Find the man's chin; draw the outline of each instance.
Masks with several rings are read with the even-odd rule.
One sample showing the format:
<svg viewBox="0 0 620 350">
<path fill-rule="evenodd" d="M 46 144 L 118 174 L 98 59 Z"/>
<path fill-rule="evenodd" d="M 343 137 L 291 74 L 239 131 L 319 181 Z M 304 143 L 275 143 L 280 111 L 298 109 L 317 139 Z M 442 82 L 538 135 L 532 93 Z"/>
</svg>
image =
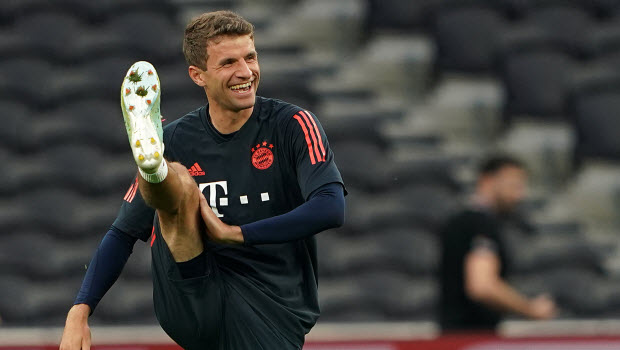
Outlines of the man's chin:
<svg viewBox="0 0 620 350">
<path fill-rule="evenodd" d="M 234 104 L 234 109 L 238 111 L 241 111 L 249 109 L 255 106 L 255 96 L 252 97 L 251 101 L 244 102 L 238 101 L 238 103 Z"/>
</svg>

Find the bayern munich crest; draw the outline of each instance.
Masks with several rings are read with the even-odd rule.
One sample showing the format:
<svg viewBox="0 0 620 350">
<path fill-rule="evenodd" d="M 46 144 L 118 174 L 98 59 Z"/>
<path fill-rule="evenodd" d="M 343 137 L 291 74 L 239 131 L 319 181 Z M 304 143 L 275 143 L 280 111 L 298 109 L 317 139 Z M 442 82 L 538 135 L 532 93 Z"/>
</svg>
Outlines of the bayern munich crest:
<svg viewBox="0 0 620 350">
<path fill-rule="evenodd" d="M 254 167 L 260 170 L 264 170 L 269 168 L 273 164 L 274 160 L 274 155 L 272 150 L 275 146 L 265 141 L 258 144 L 252 148 L 252 155 L 251 160 Z"/>
</svg>

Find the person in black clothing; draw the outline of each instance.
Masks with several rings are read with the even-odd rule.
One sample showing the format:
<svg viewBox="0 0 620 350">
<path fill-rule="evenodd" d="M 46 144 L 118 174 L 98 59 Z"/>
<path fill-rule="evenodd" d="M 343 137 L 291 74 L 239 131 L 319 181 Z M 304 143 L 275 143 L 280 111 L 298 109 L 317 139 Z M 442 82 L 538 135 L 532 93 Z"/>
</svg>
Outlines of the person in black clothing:
<svg viewBox="0 0 620 350">
<path fill-rule="evenodd" d="M 256 96 L 260 72 L 251 24 L 231 11 L 219 11 L 201 15 L 187 25 L 183 47 L 190 78 L 205 91 L 209 103 L 162 128 L 159 107 L 161 90 L 155 69 L 147 62 L 137 62 L 129 70 L 121 90 L 121 104 L 130 143 L 139 173 L 126 195 L 118 216 L 93 257 L 80 291 L 67 318 L 60 349 L 90 348 L 90 333 L 87 320 L 99 301 L 118 277 L 137 239 L 149 242 L 152 248 L 152 267 L 155 313 L 162 327 L 174 341 L 186 349 L 246 350 L 271 349 L 302 349 L 305 337 L 319 317 L 317 261 L 315 234 L 343 224 L 345 188 L 324 131 L 315 115 L 304 109 L 282 101 Z"/>
<path fill-rule="evenodd" d="M 494 330 L 506 311 L 535 319 L 548 319 L 554 316 L 556 307 L 552 299 L 544 294 L 531 300 L 519 293 L 505 281 L 509 264 L 504 243 L 501 236 L 502 224 L 500 217 L 510 213 L 525 195 L 527 175 L 522 164 L 516 159 L 506 156 L 498 156 L 485 161 L 481 167 L 474 195 L 468 208 L 449 219 L 443 228 L 441 233 L 442 251 L 440 274 L 441 286 L 440 309 L 440 325 L 444 331 L 475 330 Z"/>
</svg>

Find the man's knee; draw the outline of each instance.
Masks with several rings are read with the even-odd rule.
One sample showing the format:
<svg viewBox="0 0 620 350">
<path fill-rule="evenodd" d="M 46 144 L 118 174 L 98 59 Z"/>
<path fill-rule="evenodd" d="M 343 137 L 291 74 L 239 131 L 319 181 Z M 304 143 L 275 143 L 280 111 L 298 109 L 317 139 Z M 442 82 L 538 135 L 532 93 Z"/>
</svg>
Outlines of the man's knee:
<svg viewBox="0 0 620 350">
<path fill-rule="evenodd" d="M 176 162 L 171 162 L 167 165 L 177 174 L 183 189 L 184 195 L 182 200 L 183 202 L 187 201 L 194 202 L 198 203 L 198 192 L 196 183 L 185 166 L 180 163 Z"/>
<path fill-rule="evenodd" d="M 184 179 L 188 178 L 191 179 L 191 177 L 188 170 L 180 163 L 176 162 L 168 162 L 168 167 L 174 171 L 176 173 L 177 173 L 180 179 Z"/>
</svg>

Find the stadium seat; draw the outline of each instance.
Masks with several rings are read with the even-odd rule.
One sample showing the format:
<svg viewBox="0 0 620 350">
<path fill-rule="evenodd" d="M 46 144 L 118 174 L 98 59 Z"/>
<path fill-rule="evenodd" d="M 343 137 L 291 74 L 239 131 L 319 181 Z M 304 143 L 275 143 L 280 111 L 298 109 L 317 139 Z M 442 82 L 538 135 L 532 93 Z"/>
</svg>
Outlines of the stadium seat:
<svg viewBox="0 0 620 350">
<path fill-rule="evenodd" d="M 162 87 L 162 100 L 161 104 L 164 112 L 167 101 L 177 98 L 194 99 L 200 99 L 202 103 L 200 105 L 206 104 L 206 97 L 203 88 L 196 85 L 189 76 L 188 69 L 188 65 L 182 58 L 166 64 L 157 65 L 153 62 L 158 73 Z M 183 115 L 199 106 L 190 105 L 186 107 Z M 262 78 L 261 80 L 261 88 L 262 86 Z"/>
<path fill-rule="evenodd" d="M 15 177 L 14 183 L 19 190 L 26 191 L 55 187 L 77 192 L 86 195 L 100 195 L 115 192 L 120 195 L 126 188 L 136 172 L 136 168 L 130 156 L 111 156 L 92 146 L 76 144 L 67 144 L 47 148 L 42 150 L 35 155 L 21 157 L 13 160 L 13 168 L 9 173 Z"/>
<path fill-rule="evenodd" d="M 319 240 L 319 250 L 321 257 L 319 270 L 322 276 L 340 276 L 354 274 L 360 271 L 397 271 L 414 276 L 428 276 L 433 274 L 437 267 L 438 252 L 435 237 L 430 233 L 418 230 L 413 227 L 403 227 L 370 232 L 363 236 L 358 234 L 355 242 L 350 242 L 350 238 L 346 237 L 342 238 L 332 235 L 320 235 Z M 347 249 L 341 249 L 344 245 Z"/>
<path fill-rule="evenodd" d="M 574 83 L 571 97 L 570 110 L 576 124 L 578 138 L 577 145 L 577 153 L 580 158 L 587 157 L 597 157 L 618 160 L 620 156 L 620 143 L 614 132 L 620 125 L 620 119 L 618 115 L 620 111 L 620 75 L 612 70 L 604 70 L 582 78 Z"/>
<path fill-rule="evenodd" d="M 40 281 L 46 281 L 62 279 L 68 276 L 76 276 L 84 273 L 85 267 L 89 262 L 97 242 L 89 237 L 87 242 L 83 239 L 78 241 L 64 242 L 56 239 L 55 235 L 39 231 L 12 232 L 2 239 L 2 254 L 2 274 L 9 274 L 17 269 L 30 278 Z M 71 251 L 71 254 L 66 254 L 66 251 Z"/>
<path fill-rule="evenodd" d="M 172 61 L 181 57 L 181 46 L 182 28 L 174 23 L 167 14 L 155 11 L 131 11 L 120 13 L 112 17 L 97 29 L 97 34 L 91 36 L 91 44 L 93 49 L 99 48 L 101 53 L 115 52 L 120 53 L 130 51 L 140 56 L 141 60 L 148 60 L 156 66 L 160 63 Z M 144 36 L 144 28 L 149 28 L 149 36 Z"/>
<path fill-rule="evenodd" d="M 552 40 L 567 47 L 575 54 L 583 54 L 586 36 L 594 27 L 593 19 L 587 11 L 576 6 L 564 5 L 566 6 L 547 6 L 535 9 L 526 19 L 523 25 L 527 26 L 530 25 L 540 29 L 549 35 Z"/>
<path fill-rule="evenodd" d="M 79 284 L 79 280 L 75 279 L 65 279 L 58 281 L 35 282 L 23 277 L 19 277 L 15 275 L 7 275 L 0 279 L 0 315 L 2 315 L 4 324 L 18 326 L 23 326 L 35 324 L 41 326 L 51 326 L 55 324 L 62 324 L 66 315 L 67 305 L 71 305 L 74 298 L 74 290 L 66 286 Z"/>
<path fill-rule="evenodd" d="M 33 134 L 37 136 L 28 141 L 30 148 L 34 150 L 40 150 L 46 148 L 51 144 L 76 144 L 89 145 L 107 153 L 117 152 L 126 153 L 128 142 L 126 131 L 124 127 L 121 111 L 117 104 L 110 101 L 95 98 L 79 100 L 52 111 L 43 118 L 36 121 L 33 126 Z"/>
<path fill-rule="evenodd" d="M 123 276 L 130 280 L 142 280 L 145 284 L 150 285 L 151 275 L 151 256 L 150 241 L 143 243 L 142 241 L 138 240 L 133 249 L 133 252 L 123 270 Z"/>
<path fill-rule="evenodd" d="M 198 96 L 169 98 L 163 99 L 161 105 L 162 115 L 165 120 L 164 125 L 182 117 L 187 114 L 203 106 L 207 103 L 206 96 L 204 96 L 204 91 L 202 91 L 196 86 Z"/>
<path fill-rule="evenodd" d="M 437 62 L 443 70 L 450 71 L 473 72 L 489 72 L 493 70 L 501 36 L 508 25 L 502 15 L 491 8 L 477 7 L 447 7 L 435 14 L 433 30 L 438 51 L 437 56 Z"/>
<path fill-rule="evenodd" d="M 548 43 L 534 42 L 523 42 L 507 50 L 503 55 L 501 66 L 501 75 L 505 85 L 507 96 L 506 112 L 511 116 L 517 116 L 521 115 L 546 118 L 561 118 L 565 110 L 565 100 L 570 82 L 578 70 L 578 63 L 564 51 L 553 46 Z"/>
<path fill-rule="evenodd" d="M 0 130 L 0 143 L 4 148 L 13 152 L 21 152 L 22 148 L 21 144 L 22 138 L 21 133 L 29 123 L 29 121 L 32 111 L 24 104 L 6 99 L 2 99 L 0 102 L 0 108 L 3 112 L 3 126 Z"/>
<path fill-rule="evenodd" d="M 599 273 L 603 271 L 603 264 L 606 257 L 612 250 L 600 244 L 596 244 L 588 240 L 588 237 L 581 232 L 570 233 L 566 232 L 551 233 L 547 231 L 543 231 L 532 234 L 516 229 L 511 229 L 504 236 L 511 263 L 511 272 L 517 274 L 533 274 L 542 273 L 560 268 L 571 268 L 588 270 L 594 273 Z"/>
<path fill-rule="evenodd" d="M 49 188 L 23 193 L 17 198 L 13 198 L 10 204 L 2 204 L 4 212 L 3 216 L 11 216 L 16 219 L 3 218 L 2 223 L 12 228 L 3 228 L 7 231 L 13 228 L 20 229 L 39 230 L 50 234 L 67 235 L 73 236 L 78 234 L 89 235 L 97 235 L 107 231 L 117 213 L 122 200 L 123 193 L 117 194 L 107 194 L 103 196 L 84 196 L 59 188 Z M 37 213 L 36 217 L 28 214 L 33 212 Z"/>
<path fill-rule="evenodd" d="M 397 32 L 409 32 L 417 30 L 423 30 L 429 24 L 428 20 L 434 8 L 441 1 L 435 0 L 406 1 L 394 0 L 368 0 L 368 27 L 371 32 L 384 32 L 388 31 Z"/>
<path fill-rule="evenodd" d="M 297 61 L 293 58 L 296 55 L 284 54 L 279 54 L 271 55 L 266 53 L 262 55 L 259 51 L 260 59 L 266 63 L 261 65 L 261 77 L 258 94 L 265 97 L 282 99 L 306 109 L 314 110 L 317 98 L 310 88 L 309 83 L 315 76 L 316 70 L 309 64 L 299 65 Z"/>
<path fill-rule="evenodd" d="M 308 48 L 341 52 L 357 48 L 363 40 L 362 28 L 364 15 L 366 11 L 364 0 L 344 0 L 338 1 L 322 0 L 318 1 L 312 0 L 305 0 L 298 3 L 290 12 L 289 16 L 281 18 L 273 23 L 271 30 L 286 39 L 302 43 Z"/>
<path fill-rule="evenodd" d="M 430 154 L 425 154 L 421 152 L 410 158 L 394 160 L 390 170 L 390 178 L 393 182 L 393 185 L 400 186 L 421 185 L 426 184 L 449 188 L 455 191 L 461 190 L 461 184 L 457 177 L 457 172 L 460 166 L 461 161 L 456 158 L 442 153 Z"/>
<path fill-rule="evenodd" d="M 345 321 L 353 319 L 357 321 L 379 321 L 386 320 L 385 314 L 380 304 L 370 301 L 363 289 L 359 287 L 357 279 L 344 276 L 336 279 L 322 279 L 319 289 L 319 303 L 321 311 L 321 318 L 326 321 L 336 322 L 339 321 Z M 360 309 L 359 305 L 365 305 Z"/>
<path fill-rule="evenodd" d="M 386 319 L 402 320 L 431 319 L 435 316 L 435 308 L 438 300 L 438 284 L 435 278 L 424 277 L 422 278 L 412 278 L 408 275 L 391 271 L 383 271 L 379 272 L 372 271 L 368 272 L 363 272 L 357 277 L 358 281 L 358 285 L 365 293 L 370 304 L 378 304 Z M 390 290 L 390 298 L 386 298 L 386 291 Z"/>
<path fill-rule="evenodd" d="M 46 61 L 40 58 L 14 58 L 0 61 L 0 91 L 4 99 L 9 99 L 20 102 L 32 109 L 46 108 L 53 104 L 54 100 L 58 93 L 55 88 L 56 80 L 55 71 L 51 65 Z M 45 88 L 41 87 L 43 77 L 45 84 Z"/>
<path fill-rule="evenodd" d="M 524 119 L 514 119 L 510 129 L 499 143 L 504 151 L 519 157 L 526 165 L 529 172 L 532 185 L 537 188 L 561 188 L 570 178 L 574 169 L 574 151 L 577 144 L 575 130 L 568 121 L 555 121 Z M 560 119 L 568 119 L 566 116 Z"/>
<path fill-rule="evenodd" d="M 68 13 L 56 12 L 42 12 L 20 17 L 16 22 L 13 27 L 14 32 L 20 34 L 23 40 L 27 41 L 28 53 L 31 57 L 46 57 L 47 60 L 52 60 L 70 63 L 74 63 L 79 60 L 80 56 L 74 46 L 80 37 L 87 36 L 90 30 L 88 23 L 83 22 L 75 16 Z"/>
<path fill-rule="evenodd" d="M 446 76 L 437 82 L 433 91 L 428 97 L 428 115 L 429 121 L 439 133 L 447 139 L 464 144 L 483 146 L 497 137 L 502 129 L 502 110 L 506 102 L 502 84 L 495 78 Z"/>
<path fill-rule="evenodd" d="M 337 142 L 330 145 L 336 156 L 335 160 L 338 165 L 342 175 L 348 185 L 370 192 L 381 190 L 387 188 L 390 183 L 389 175 L 390 169 L 390 164 L 386 154 L 371 141 L 367 142 L 363 140 L 348 142 Z"/>
<path fill-rule="evenodd" d="M 379 34 L 371 37 L 356 58 L 347 63 L 337 75 L 333 76 L 333 81 L 371 88 L 377 95 L 386 96 L 385 100 L 400 99 L 406 103 L 421 97 L 432 83 L 433 62 L 435 54 L 433 43 L 427 37 L 418 35 L 410 35 L 406 34 Z"/>
<path fill-rule="evenodd" d="M 378 194 L 370 194 L 356 193 L 356 201 L 351 201 L 347 208 L 347 221 L 346 226 L 351 230 L 359 232 L 365 230 L 371 231 L 394 226 L 401 227 L 408 224 L 434 231 L 458 205 L 458 200 L 450 190 L 443 187 L 424 185 L 419 186 L 413 185 L 408 187 L 394 188 L 389 191 Z"/>
<path fill-rule="evenodd" d="M 121 278 L 120 283 L 114 285 L 102 300 L 97 310 L 98 317 L 106 323 L 110 323 L 120 319 L 129 324 L 156 323 L 155 314 L 153 309 L 152 288 L 152 283 L 148 280 L 136 280 L 132 281 Z"/>
</svg>

